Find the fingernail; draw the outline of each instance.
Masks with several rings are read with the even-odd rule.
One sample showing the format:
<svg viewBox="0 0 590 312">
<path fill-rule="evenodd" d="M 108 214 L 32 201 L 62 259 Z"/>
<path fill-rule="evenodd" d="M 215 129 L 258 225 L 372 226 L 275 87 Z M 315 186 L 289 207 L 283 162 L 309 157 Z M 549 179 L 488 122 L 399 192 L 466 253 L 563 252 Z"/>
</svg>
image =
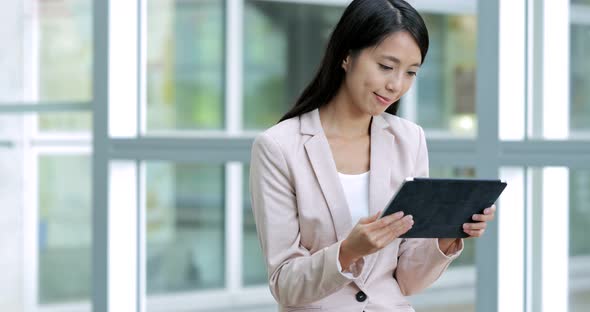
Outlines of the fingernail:
<svg viewBox="0 0 590 312">
<path fill-rule="evenodd" d="M 403 216 L 403 211 L 400 211 L 396 213 L 395 214 L 396 217 L 400 217 Z"/>
<path fill-rule="evenodd" d="M 406 217 L 411 220 L 413 219 L 413 216 L 411 215 L 407 215 Z"/>
<path fill-rule="evenodd" d="M 466 229 L 468 229 L 468 225 L 467 224 L 463 224 L 463 228 Z"/>
</svg>

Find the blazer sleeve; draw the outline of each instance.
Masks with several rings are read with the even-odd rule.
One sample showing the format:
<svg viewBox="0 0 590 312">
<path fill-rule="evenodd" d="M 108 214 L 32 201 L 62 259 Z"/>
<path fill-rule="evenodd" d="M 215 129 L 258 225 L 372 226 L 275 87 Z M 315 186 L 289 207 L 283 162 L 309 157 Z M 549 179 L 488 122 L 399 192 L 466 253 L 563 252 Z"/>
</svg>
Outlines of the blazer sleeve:
<svg viewBox="0 0 590 312">
<path fill-rule="evenodd" d="M 323 298 L 335 292 L 350 282 L 337 268 L 338 254 L 340 242 L 333 244 L 312 254 L 300 244 L 300 235 L 297 204 L 295 192 L 286 160 L 276 140 L 267 134 L 263 133 L 256 138 L 252 148 L 250 175 L 250 185 L 252 206 L 258 234 L 268 270 L 270 291 L 278 303 L 286 306 L 307 304 Z"/>
<path fill-rule="evenodd" d="M 447 268 L 453 260 L 459 256 L 463 249 L 463 240 L 461 239 L 456 249 L 452 251 L 450 255 L 447 255 L 440 250 L 437 238 L 429 239 L 410 238 L 408 239 L 402 239 L 398 253 L 398 263 L 395 273 L 395 277 L 401 290 L 404 295 L 412 295 L 424 289 L 429 286 L 437 280 Z M 425 136 L 422 128 L 419 128 L 419 144 L 414 171 L 414 177 L 429 177 L 429 167 L 428 154 Z"/>
</svg>

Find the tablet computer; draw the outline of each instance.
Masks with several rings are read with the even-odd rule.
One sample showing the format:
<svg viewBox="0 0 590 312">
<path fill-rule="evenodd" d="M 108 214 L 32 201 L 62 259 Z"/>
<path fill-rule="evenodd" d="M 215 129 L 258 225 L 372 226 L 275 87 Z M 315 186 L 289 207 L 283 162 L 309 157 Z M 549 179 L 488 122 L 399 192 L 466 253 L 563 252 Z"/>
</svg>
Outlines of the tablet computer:
<svg viewBox="0 0 590 312">
<path fill-rule="evenodd" d="M 462 224 L 477 222 L 472 220 L 472 214 L 482 214 L 484 209 L 491 206 L 495 202 L 508 184 L 500 180 L 454 179 L 419 178 L 407 178 L 399 189 L 389 202 L 383 212 L 381 217 L 400 211 L 413 216 L 414 224 L 410 230 L 400 237 L 405 238 L 463 238 L 469 236 L 463 231 Z"/>
</svg>

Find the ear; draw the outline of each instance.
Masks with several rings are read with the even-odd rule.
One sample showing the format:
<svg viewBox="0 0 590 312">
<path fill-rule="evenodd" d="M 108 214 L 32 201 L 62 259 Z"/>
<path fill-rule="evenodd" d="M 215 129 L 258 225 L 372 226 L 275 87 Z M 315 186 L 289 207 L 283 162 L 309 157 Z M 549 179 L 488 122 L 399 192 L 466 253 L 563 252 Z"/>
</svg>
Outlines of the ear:
<svg viewBox="0 0 590 312">
<path fill-rule="evenodd" d="M 351 57 L 349 53 L 343 61 L 342 60 L 342 65 L 341 65 L 345 72 L 349 72 L 348 71 L 351 65 Z"/>
</svg>

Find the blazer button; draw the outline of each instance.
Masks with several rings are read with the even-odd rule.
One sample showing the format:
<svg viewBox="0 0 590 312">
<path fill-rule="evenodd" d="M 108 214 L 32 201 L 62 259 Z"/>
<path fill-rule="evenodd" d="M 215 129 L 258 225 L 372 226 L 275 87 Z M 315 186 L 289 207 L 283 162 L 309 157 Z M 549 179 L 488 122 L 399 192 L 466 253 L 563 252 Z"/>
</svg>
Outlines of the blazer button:
<svg viewBox="0 0 590 312">
<path fill-rule="evenodd" d="M 356 300 L 359 302 L 363 302 L 367 299 L 367 295 L 362 291 L 359 291 L 356 295 Z"/>
</svg>

